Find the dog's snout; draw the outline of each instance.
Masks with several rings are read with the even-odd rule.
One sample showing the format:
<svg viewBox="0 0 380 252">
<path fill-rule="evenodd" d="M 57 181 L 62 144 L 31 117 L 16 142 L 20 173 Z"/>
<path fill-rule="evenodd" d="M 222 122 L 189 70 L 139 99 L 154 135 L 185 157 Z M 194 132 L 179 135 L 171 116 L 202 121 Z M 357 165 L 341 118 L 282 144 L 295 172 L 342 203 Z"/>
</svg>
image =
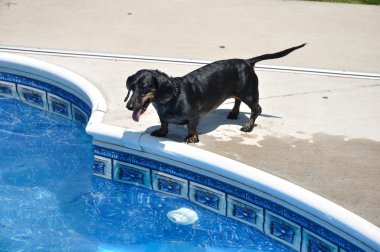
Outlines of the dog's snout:
<svg viewBox="0 0 380 252">
<path fill-rule="evenodd" d="M 132 111 L 133 109 L 133 105 L 131 101 L 128 101 L 126 107 L 127 109 Z"/>
</svg>

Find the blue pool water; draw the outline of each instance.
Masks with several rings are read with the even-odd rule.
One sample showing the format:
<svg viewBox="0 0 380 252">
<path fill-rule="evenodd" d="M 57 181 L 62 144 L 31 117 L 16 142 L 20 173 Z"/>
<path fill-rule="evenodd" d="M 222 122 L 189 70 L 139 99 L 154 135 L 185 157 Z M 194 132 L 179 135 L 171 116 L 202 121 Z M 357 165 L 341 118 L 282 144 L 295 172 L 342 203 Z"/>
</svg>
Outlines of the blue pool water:
<svg viewBox="0 0 380 252">
<path fill-rule="evenodd" d="M 0 251 L 293 251 L 253 228 L 200 207 L 185 199 L 92 176 L 93 149 L 91 137 L 87 135 L 82 127 L 67 119 L 26 105 L 17 100 L 0 97 Z M 192 225 L 178 225 L 167 219 L 167 212 L 183 207 L 194 210 L 200 219 Z"/>
</svg>

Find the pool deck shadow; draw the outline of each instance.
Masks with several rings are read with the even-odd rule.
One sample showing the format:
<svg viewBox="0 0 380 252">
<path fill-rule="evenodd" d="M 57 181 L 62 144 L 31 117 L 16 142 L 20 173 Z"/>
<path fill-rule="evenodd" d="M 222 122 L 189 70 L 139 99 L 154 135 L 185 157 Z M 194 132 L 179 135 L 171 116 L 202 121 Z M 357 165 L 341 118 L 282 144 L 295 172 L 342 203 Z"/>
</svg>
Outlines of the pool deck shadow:
<svg viewBox="0 0 380 252">
<path fill-rule="evenodd" d="M 227 109 L 216 109 L 205 116 L 201 119 L 197 128 L 200 139 L 204 135 L 211 133 L 220 127 L 233 127 L 237 130 L 240 130 L 241 126 L 248 121 L 250 116 L 250 112 L 240 112 L 237 119 L 227 119 L 227 115 L 231 111 Z M 187 126 L 181 125 L 169 124 L 169 134 L 165 137 L 175 141 L 182 142 L 187 134 Z M 160 124 L 156 125 L 150 126 L 144 132 L 150 133 L 159 128 L 160 128 Z M 268 118 L 272 118 L 281 119 L 281 117 L 267 114 L 262 114 L 257 118 L 263 117 Z M 255 128 L 258 126 L 255 122 L 252 134 L 254 134 Z"/>
</svg>

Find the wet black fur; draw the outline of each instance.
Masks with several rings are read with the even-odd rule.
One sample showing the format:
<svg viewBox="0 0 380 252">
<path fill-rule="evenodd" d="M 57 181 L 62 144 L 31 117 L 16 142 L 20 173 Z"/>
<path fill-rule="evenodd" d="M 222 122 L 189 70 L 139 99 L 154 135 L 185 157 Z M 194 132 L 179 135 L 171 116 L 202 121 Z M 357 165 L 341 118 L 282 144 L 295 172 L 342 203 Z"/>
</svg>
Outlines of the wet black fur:
<svg viewBox="0 0 380 252">
<path fill-rule="evenodd" d="M 291 52 L 304 46 L 305 44 L 299 46 L 290 48 L 280 52 L 272 54 L 267 54 L 246 60 L 242 59 L 233 59 L 217 61 L 204 66 L 182 77 L 170 77 L 164 73 L 157 70 L 141 70 L 128 78 L 127 82 L 128 94 L 125 101 L 127 101 L 131 90 L 133 94 L 127 103 L 127 107 L 130 111 L 136 109 L 135 105 L 138 98 L 143 96 L 150 92 L 154 93 L 154 98 L 150 100 L 158 113 L 161 123 L 161 127 L 150 134 L 152 135 L 162 137 L 168 133 L 168 123 L 179 124 L 186 124 L 188 127 L 188 134 L 184 142 L 191 143 L 198 142 L 197 126 L 200 118 L 223 103 L 228 98 L 235 98 L 235 104 L 232 110 L 228 115 L 228 119 L 236 119 L 239 113 L 239 109 L 241 101 L 248 105 L 251 110 L 251 115 L 249 121 L 244 124 L 241 130 L 245 132 L 249 132 L 253 129 L 256 118 L 260 115 L 262 110 L 259 104 L 258 78 L 254 71 L 254 64 L 262 60 L 273 59 L 283 57 Z M 149 106 L 148 102 L 144 106 Z"/>
</svg>

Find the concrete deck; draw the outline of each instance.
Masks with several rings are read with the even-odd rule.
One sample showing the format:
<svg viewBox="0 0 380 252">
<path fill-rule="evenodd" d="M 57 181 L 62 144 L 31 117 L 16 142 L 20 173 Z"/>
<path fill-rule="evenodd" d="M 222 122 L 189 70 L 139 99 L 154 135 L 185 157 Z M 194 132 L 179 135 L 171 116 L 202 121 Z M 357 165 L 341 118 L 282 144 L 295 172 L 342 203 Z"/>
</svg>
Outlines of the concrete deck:
<svg viewBox="0 0 380 252">
<path fill-rule="evenodd" d="M 78 2 L 51 0 L 18 0 L 10 1 L 0 0 L 0 46 L 14 46 L 111 53 L 208 60 L 231 58 L 245 58 L 277 51 L 306 42 L 307 46 L 284 58 L 260 63 L 277 65 L 380 73 L 380 33 L 378 29 L 380 22 L 380 7 L 373 6 L 273 0 L 205 1 L 198 0 L 186 1 L 97 1 L 91 0 Z M 249 117 L 248 108 L 244 108 L 238 120 L 232 121 L 225 119 L 233 104 L 233 100 L 228 100 L 219 108 L 200 121 L 200 143 L 194 146 L 226 156 L 276 175 L 314 192 L 348 209 L 380 227 L 380 130 L 380 80 L 334 77 L 317 75 L 262 71 L 257 71 L 260 80 L 261 104 L 264 113 L 256 120 L 257 125 L 251 133 L 240 132 L 240 125 Z M 98 87 L 108 101 L 108 111 L 104 119 L 105 123 L 150 132 L 159 126 L 158 117 L 151 106 L 138 123 L 133 122 L 130 112 L 126 110 L 123 101 L 126 94 L 125 81 L 127 77 L 142 68 L 159 69 L 173 76 L 183 75 L 198 67 L 196 65 L 78 57 L 68 57 L 34 54 L 22 54 L 59 65 L 80 74 Z M 180 142 L 186 135 L 186 130 L 181 126 L 170 126 L 169 139 Z"/>
</svg>

